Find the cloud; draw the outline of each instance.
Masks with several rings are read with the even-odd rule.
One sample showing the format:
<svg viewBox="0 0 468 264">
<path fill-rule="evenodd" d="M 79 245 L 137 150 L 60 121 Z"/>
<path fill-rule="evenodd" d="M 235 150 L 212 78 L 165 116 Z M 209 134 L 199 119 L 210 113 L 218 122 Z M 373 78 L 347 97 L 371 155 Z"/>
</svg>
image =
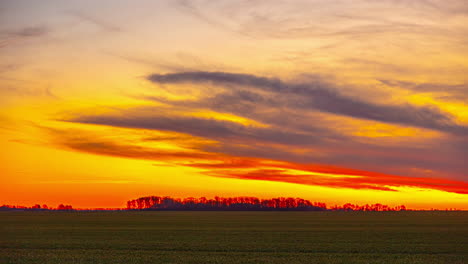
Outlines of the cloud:
<svg viewBox="0 0 468 264">
<path fill-rule="evenodd" d="M 464 182 L 437 178 L 405 177 L 352 169 L 342 167 L 312 164 L 307 164 L 266 159 L 235 156 L 220 153 L 204 151 L 173 151 L 135 145 L 127 143 L 119 143 L 112 140 L 99 139 L 96 135 L 88 134 L 77 131 L 66 131 L 54 129 L 48 129 L 49 133 L 53 136 L 55 141 L 59 146 L 78 151 L 100 155 L 137 159 L 169 162 L 181 166 L 185 166 L 203 169 L 202 173 L 216 177 L 271 181 L 338 188 L 365 189 L 388 191 L 396 191 L 395 187 L 403 186 L 439 190 L 458 193 L 468 193 L 468 184 Z"/>
<path fill-rule="evenodd" d="M 222 120 L 198 118 L 194 117 L 181 117 L 159 116 L 155 115 L 147 116 L 141 115 L 137 109 L 134 113 L 128 112 L 123 115 L 115 116 L 84 116 L 68 119 L 69 122 L 106 125 L 118 127 L 149 129 L 165 131 L 171 131 L 188 134 L 199 137 L 222 140 L 229 140 L 232 142 L 246 143 L 265 142 L 290 145 L 312 145 L 324 139 L 318 137 L 314 138 L 312 133 L 307 134 L 278 129 L 272 129 L 250 126 L 245 126 L 234 122 Z"/>
<path fill-rule="evenodd" d="M 14 30 L 5 30 L 0 32 L 0 48 L 2 48 L 10 45 L 17 44 L 28 39 L 32 39 L 41 37 L 46 35 L 50 32 L 48 28 L 43 26 L 34 26 L 30 27 L 26 27 Z"/>
<path fill-rule="evenodd" d="M 368 102 L 342 94 L 330 84 L 321 82 L 310 83 L 304 82 L 285 82 L 279 79 L 246 74 L 222 72 L 209 72 L 197 71 L 195 72 L 187 72 L 163 74 L 153 74 L 148 76 L 148 80 L 160 84 L 173 84 L 182 83 L 203 84 L 210 83 L 214 85 L 229 86 L 230 92 L 212 98 L 219 101 L 227 98 L 231 102 L 217 102 L 226 104 L 238 101 L 260 101 L 265 104 L 265 98 L 257 93 L 239 90 L 239 87 L 247 87 L 272 93 L 281 99 L 271 100 L 270 104 L 302 109 L 314 109 L 325 112 L 351 117 L 425 128 L 456 134 L 468 134 L 468 127 L 457 125 L 453 120 L 453 116 L 440 110 L 434 106 L 415 106 L 407 104 L 401 105 L 386 105 Z"/>
<path fill-rule="evenodd" d="M 11 36 L 22 37 L 36 37 L 44 35 L 49 31 L 44 27 L 37 26 L 35 27 L 27 27 L 14 31 L 9 32 L 10 37 Z"/>
<path fill-rule="evenodd" d="M 219 20 L 203 13 L 195 4 L 193 1 L 183 0 L 177 0 L 172 2 L 174 3 L 176 8 L 177 8 L 181 11 L 186 14 L 188 14 L 197 19 L 203 22 L 216 28 L 230 32 L 237 33 L 239 33 L 229 27 Z"/>
<path fill-rule="evenodd" d="M 137 96 L 139 98 L 165 104 L 165 106 L 151 106 L 116 109 L 114 113 L 91 115 L 77 114 L 61 121 L 157 131 L 176 132 L 216 142 L 215 144 L 200 144 L 195 147 L 187 146 L 195 151 L 199 151 L 245 157 L 254 157 L 304 163 L 309 162 L 334 165 L 393 174 L 429 177 L 448 177 L 466 179 L 466 166 L 460 151 L 461 144 L 453 143 L 458 140 L 463 141 L 465 127 L 457 125 L 451 121 L 451 116 L 435 108 L 406 105 L 386 105 L 369 102 L 342 94 L 334 84 L 321 81 L 289 81 L 253 75 L 219 72 L 202 72 L 198 71 L 169 74 L 153 74 L 148 77 L 152 82 L 163 85 L 166 92 L 177 95 L 181 88 L 185 93 L 192 90 L 202 96 L 195 99 L 174 100 L 152 95 Z M 377 121 L 431 129 L 448 133 L 437 133 L 415 128 L 415 133 L 423 133 L 419 136 L 413 135 L 383 138 L 365 138 L 353 133 L 355 118 L 366 119 L 371 121 L 359 121 L 371 126 Z M 245 123 L 222 118 L 225 114 L 253 121 Z M 209 117 L 195 115 L 206 110 L 210 111 Z M 437 134 L 437 138 L 424 138 L 427 133 Z M 389 130 L 398 128 L 390 126 Z M 330 113 L 334 114 L 330 120 Z M 188 89 L 186 83 L 191 85 Z"/>
<path fill-rule="evenodd" d="M 349 135 L 341 134 L 334 130 L 327 128 L 325 123 L 319 121 L 311 125 L 303 125 L 305 117 L 288 116 L 293 122 L 281 121 L 284 117 L 279 116 L 280 121 L 268 123 L 266 127 L 251 126 L 229 121 L 168 114 L 156 107 L 146 108 L 124 109 L 120 114 L 88 116 L 83 115 L 65 120 L 73 123 L 104 125 L 114 127 L 130 128 L 181 133 L 216 142 L 215 144 L 199 144 L 195 146 L 188 144 L 187 148 L 197 151 L 213 153 L 220 153 L 242 157 L 254 157 L 304 163 L 313 162 L 323 164 L 333 164 L 337 165 L 389 173 L 434 176 L 440 175 L 465 178 L 466 166 L 464 160 L 456 157 L 464 156 L 460 152 L 463 148 L 453 148 L 462 144 L 450 143 L 455 139 L 445 140 L 433 140 L 422 145 L 417 144 L 413 141 L 410 145 L 380 145 L 370 142 L 361 142 L 355 137 Z M 154 140 L 162 140 L 157 137 L 150 137 Z M 181 142 L 176 136 L 173 141 Z M 428 174 L 429 169 L 432 173 Z"/>
<path fill-rule="evenodd" d="M 65 148 L 100 155 L 137 159 L 174 162 L 189 160 L 210 160 L 216 158 L 215 154 L 199 151 L 193 151 L 187 150 L 173 151 L 162 149 L 145 147 L 127 143 L 121 143 L 113 141 L 114 140 L 93 138 L 89 133 L 85 133 L 75 130 L 71 132 L 55 129 L 44 128 L 53 138 L 54 143 Z M 156 140 L 154 137 L 152 140 Z"/>
<path fill-rule="evenodd" d="M 377 1 L 357 0 L 352 2 L 323 0 L 315 1 L 297 1 L 293 5 L 287 2 L 279 1 L 272 3 L 268 1 L 198 1 L 181 0 L 171 2 L 177 9 L 197 19 L 201 22 L 230 33 L 256 38 L 274 38 L 287 39 L 306 38 L 339 39 L 347 41 L 355 40 L 360 41 L 385 35 L 389 33 L 392 34 L 444 36 L 449 38 L 455 34 L 464 34 L 453 27 L 450 32 L 435 25 L 431 22 L 442 17 L 449 17 L 453 19 L 468 14 L 465 0 L 455 0 L 450 2 L 421 0 L 410 1 L 388 0 Z M 418 17 L 417 22 L 412 19 Z"/>
<path fill-rule="evenodd" d="M 37 89 L 27 88 L 22 88 L 10 86 L 4 86 L 0 87 L 0 92 L 4 95 L 26 96 L 37 97 L 46 97 L 50 98 L 57 99 L 57 96 L 52 92 L 50 88 Z"/>
<path fill-rule="evenodd" d="M 434 96 L 441 99 L 445 99 L 462 101 L 466 101 L 468 98 L 468 83 L 453 84 L 433 83 L 419 83 L 406 81 L 394 80 L 389 80 L 381 79 L 380 82 L 388 86 L 393 87 L 399 87 L 410 90 L 420 93 L 429 93 L 434 94 Z"/>
<path fill-rule="evenodd" d="M 292 174 L 280 169 L 259 169 L 243 173 L 238 171 L 224 172 L 219 173 L 215 171 L 211 174 L 216 176 L 232 178 L 260 180 L 284 182 L 338 188 L 365 189 L 369 189 L 387 191 L 396 191 L 395 187 L 412 187 L 428 189 L 434 189 L 463 194 L 468 194 L 468 184 L 460 181 L 452 181 L 444 179 L 433 179 L 408 177 L 385 175 L 379 175 L 379 177 L 365 176 L 354 176 L 334 177 L 333 174 L 327 175 L 319 175 L 312 173 L 307 175 L 301 174 Z"/>
<path fill-rule="evenodd" d="M 120 32 L 122 31 L 121 27 L 118 26 L 100 19 L 85 13 L 77 11 L 68 11 L 69 14 L 81 20 L 92 24 L 103 30 L 111 32 Z"/>
</svg>

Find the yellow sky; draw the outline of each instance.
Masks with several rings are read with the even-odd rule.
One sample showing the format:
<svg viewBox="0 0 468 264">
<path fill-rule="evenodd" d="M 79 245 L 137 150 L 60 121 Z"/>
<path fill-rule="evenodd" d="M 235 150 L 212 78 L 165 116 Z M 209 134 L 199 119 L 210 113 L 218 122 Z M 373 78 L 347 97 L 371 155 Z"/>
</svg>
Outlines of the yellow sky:
<svg viewBox="0 0 468 264">
<path fill-rule="evenodd" d="M 137 6 L 125 2 L 95 1 L 64 2 L 60 1 L 30 2 L 6 1 L 0 10 L 0 140 L 3 150 L 0 155 L 0 203 L 29 205 L 69 203 L 77 207 L 121 207 L 127 200 L 147 195 L 194 196 L 256 196 L 265 198 L 279 196 L 300 197 L 329 204 L 366 203 L 404 204 L 411 208 L 468 208 L 468 177 L 465 159 L 468 147 L 468 15 L 466 1 L 352 1 L 321 1 L 143 1 Z"/>
</svg>

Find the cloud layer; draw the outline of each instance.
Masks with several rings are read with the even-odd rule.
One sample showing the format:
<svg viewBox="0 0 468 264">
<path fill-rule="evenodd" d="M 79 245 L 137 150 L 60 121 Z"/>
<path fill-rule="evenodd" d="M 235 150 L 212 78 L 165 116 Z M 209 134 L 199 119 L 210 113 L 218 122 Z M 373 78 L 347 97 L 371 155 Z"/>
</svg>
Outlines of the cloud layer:
<svg viewBox="0 0 468 264">
<path fill-rule="evenodd" d="M 446 177 L 465 179 L 466 165 L 461 156 L 466 155 L 467 140 L 465 136 L 467 128 L 454 122 L 451 115 L 434 107 L 387 104 L 363 100 L 361 96 L 344 95 L 341 88 L 331 82 L 311 81 L 304 78 L 290 81 L 247 74 L 197 71 L 149 75 L 147 80 L 174 94 L 179 94 L 181 86 L 189 85 L 192 90 L 201 91 L 202 96 L 195 99 L 171 99 L 154 95 L 142 95 L 137 98 L 165 104 L 165 106 L 142 106 L 122 109 L 110 114 L 88 115 L 78 114 L 63 121 L 78 123 L 184 134 L 216 142 L 216 144 L 201 144 L 189 147 L 191 153 L 204 153 L 201 158 L 205 161 L 190 166 L 217 168 L 210 175 L 239 178 L 260 178 L 263 174 L 266 180 L 277 180 L 307 184 L 330 185 L 336 184 L 349 188 L 365 188 L 389 190 L 390 177 L 384 182 L 379 182 L 379 176 L 367 179 L 364 183 L 350 179 L 340 180 L 338 184 L 331 180 L 322 180 L 313 175 L 305 176 L 291 174 L 277 169 L 255 170 L 256 164 L 242 165 L 252 170 L 246 173 L 230 171 L 220 172 L 233 164 L 223 162 L 217 166 L 206 161 L 217 161 L 216 155 L 232 157 L 246 157 L 282 161 L 297 164 L 324 164 L 367 171 L 375 171 L 388 175 L 404 175 L 418 177 L 417 186 L 430 187 L 433 181 L 429 179 L 423 184 L 425 177 L 435 178 Z M 390 131 L 399 127 L 414 128 L 417 134 L 432 130 L 443 135 L 432 139 L 422 140 L 416 134 L 403 137 L 403 142 L 359 136 L 348 131 L 355 121 L 370 123 L 371 128 L 380 124 L 391 124 Z M 92 146 L 66 143 L 68 147 L 100 154 L 114 155 L 139 156 L 139 147 L 125 150 L 120 155 L 115 144 L 99 146 L 96 151 Z M 152 159 L 156 157 L 191 158 L 181 153 L 174 154 L 145 152 L 141 157 Z M 213 112 L 207 117 L 201 117 L 191 113 L 207 110 Z M 412 185 L 410 180 L 401 181 L 395 176 L 395 185 Z M 225 113 L 243 120 L 224 119 Z M 180 112 L 168 111 L 174 108 Z"/>
<path fill-rule="evenodd" d="M 209 83 L 216 85 L 230 85 L 231 91 L 215 98 L 217 104 L 227 104 L 238 101 L 247 101 L 257 104 L 269 104 L 278 107 L 283 106 L 307 110 L 314 109 L 335 114 L 378 121 L 419 127 L 460 134 L 468 134 L 468 127 L 460 126 L 453 122 L 453 117 L 449 114 L 443 112 L 435 107 L 420 107 L 409 105 L 385 105 L 368 102 L 339 93 L 336 88 L 326 83 L 289 83 L 276 79 L 247 74 L 219 72 L 186 72 L 170 74 L 154 74 L 147 77 L 150 81 L 161 84 L 174 83 L 194 83 L 198 84 Z M 255 92 L 238 89 L 244 87 L 263 90 L 272 93 L 269 98 Z M 276 99 L 286 97 L 286 100 Z"/>
<path fill-rule="evenodd" d="M 56 138 L 61 146 L 72 150 L 100 155 L 168 162 L 177 165 L 187 166 L 202 169 L 204 174 L 216 177 L 271 181 L 291 183 L 338 188 L 367 189 L 385 191 L 396 191 L 396 187 L 408 187 L 439 190 L 464 194 L 468 194 L 468 184 L 464 182 L 439 178 L 405 177 L 339 167 L 314 164 L 305 164 L 258 158 L 234 156 L 223 153 L 208 152 L 200 150 L 167 150 L 150 147 L 139 146 L 126 143 L 120 143 L 105 139 L 99 139 L 78 131 L 70 131 L 50 130 L 49 132 Z"/>
</svg>

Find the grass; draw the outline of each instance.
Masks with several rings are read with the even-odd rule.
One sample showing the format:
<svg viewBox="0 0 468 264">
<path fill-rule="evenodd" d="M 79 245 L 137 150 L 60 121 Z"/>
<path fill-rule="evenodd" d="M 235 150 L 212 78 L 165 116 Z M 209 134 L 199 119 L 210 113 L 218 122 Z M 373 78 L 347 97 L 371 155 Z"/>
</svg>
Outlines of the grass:
<svg viewBox="0 0 468 264">
<path fill-rule="evenodd" d="M 453 263 L 468 263 L 468 212 L 186 212 L 167 212 L 0 212 L 0 263 L 123 263 L 127 264 L 138 263 L 361 263 L 425 263 Z"/>
</svg>

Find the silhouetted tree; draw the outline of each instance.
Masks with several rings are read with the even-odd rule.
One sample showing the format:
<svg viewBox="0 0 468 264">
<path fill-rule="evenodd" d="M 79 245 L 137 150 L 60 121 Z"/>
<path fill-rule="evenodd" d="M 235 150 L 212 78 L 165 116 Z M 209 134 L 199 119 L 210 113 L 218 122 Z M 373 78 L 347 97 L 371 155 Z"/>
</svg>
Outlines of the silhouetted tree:
<svg viewBox="0 0 468 264">
<path fill-rule="evenodd" d="M 66 205 L 60 204 L 57 208 L 57 210 L 73 210 L 72 206 L 70 205 Z"/>
</svg>

